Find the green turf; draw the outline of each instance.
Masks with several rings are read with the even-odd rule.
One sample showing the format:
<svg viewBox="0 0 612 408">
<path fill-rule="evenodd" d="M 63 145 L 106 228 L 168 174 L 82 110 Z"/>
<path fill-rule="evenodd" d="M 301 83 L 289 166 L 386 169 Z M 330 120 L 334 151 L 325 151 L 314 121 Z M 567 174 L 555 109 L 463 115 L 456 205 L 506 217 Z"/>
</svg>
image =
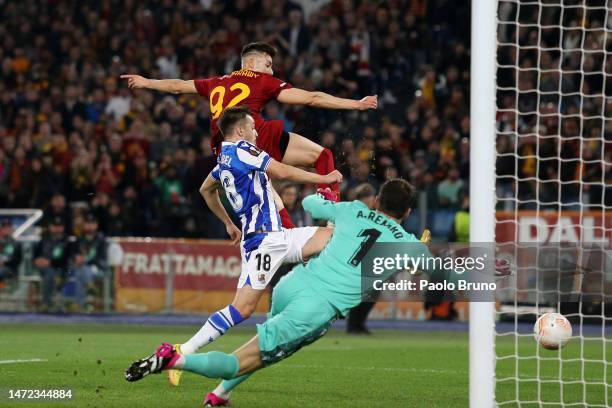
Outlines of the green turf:
<svg viewBox="0 0 612 408">
<path fill-rule="evenodd" d="M 243 407 L 464 407 L 468 405 L 468 334 L 391 331 L 378 331 L 372 337 L 352 337 L 333 330 L 324 338 L 288 359 L 256 374 L 232 395 L 234 407 Z M 123 378 L 123 371 L 131 361 L 150 353 L 161 341 L 183 342 L 195 328 L 179 327 L 91 326 L 0 325 L 0 360 L 40 358 L 49 361 L 36 363 L 0 364 L 0 406 L 33 407 L 188 407 L 200 406 L 203 394 L 216 386 L 216 381 L 188 373 L 184 373 L 182 385 L 177 388 L 168 386 L 165 375 L 155 375 L 136 383 L 127 383 Z M 69 388 L 74 389 L 74 401 L 59 403 L 15 403 L 7 401 L 6 394 L 9 388 Z M 603 403 L 603 386 L 565 385 L 564 402 L 582 401 Z M 538 397 L 536 384 L 527 380 L 536 374 L 536 360 L 520 360 L 521 377 L 520 394 L 524 400 Z M 253 328 L 235 329 L 216 343 L 210 350 L 231 351 L 252 336 Z M 549 383 L 540 388 L 540 399 L 547 401 L 559 400 L 560 391 L 558 383 Z M 501 400 L 515 399 L 515 381 L 506 381 L 498 385 L 497 393 Z M 565 363 L 562 374 L 564 380 L 582 379 L 582 369 L 578 363 Z M 558 378 L 558 362 L 540 363 L 540 373 L 547 379 Z M 603 381 L 604 366 L 586 366 L 584 378 Z M 536 350 L 532 339 L 521 338 L 519 348 L 521 356 L 529 357 Z M 514 339 L 502 339 L 496 347 L 500 355 L 511 354 L 515 351 Z M 515 363 L 499 362 L 498 376 L 509 377 L 515 374 Z M 579 356 L 580 343 L 575 341 L 562 350 L 564 359 Z M 603 345 L 586 343 L 584 350 L 585 356 L 597 357 Z M 607 370 L 608 384 L 612 379 L 612 370 Z M 557 356 L 556 352 L 546 352 L 545 356 Z M 607 361 L 612 361 L 610 352 Z"/>
<path fill-rule="evenodd" d="M 467 405 L 467 337 L 462 334 L 440 334 L 381 331 L 370 337 L 351 337 L 333 330 L 321 340 L 286 360 L 255 375 L 241 386 L 232 396 L 235 407 L 302 407 L 307 406 L 342 407 L 403 406 L 426 407 L 454 407 Z M 135 383 L 127 383 L 123 378 L 123 370 L 135 359 L 150 353 L 162 341 L 183 342 L 195 329 L 178 327 L 82 326 L 0 325 L 0 348 L 5 351 L 0 359 L 17 359 L 40 358 L 49 362 L 0 365 L 0 388 L 74 388 L 76 405 L 88 407 L 198 407 L 205 391 L 211 391 L 217 381 L 188 373 L 184 374 L 182 385 L 177 388 L 168 386 L 165 375 L 156 375 Z M 253 329 L 235 329 L 215 344 L 214 349 L 230 351 L 253 336 Z M 64 406 L 72 403 L 54 404 Z"/>
</svg>

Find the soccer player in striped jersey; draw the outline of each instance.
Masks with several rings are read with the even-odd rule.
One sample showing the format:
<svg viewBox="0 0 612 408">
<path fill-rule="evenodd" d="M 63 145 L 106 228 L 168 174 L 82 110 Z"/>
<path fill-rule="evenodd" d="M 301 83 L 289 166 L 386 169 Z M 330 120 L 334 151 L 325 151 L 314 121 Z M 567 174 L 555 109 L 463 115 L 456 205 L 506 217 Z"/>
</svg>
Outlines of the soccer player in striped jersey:
<svg viewBox="0 0 612 408">
<path fill-rule="evenodd" d="M 176 347 L 184 354 L 193 354 L 200 348 L 212 342 L 253 313 L 259 300 L 272 277 L 282 264 L 302 262 L 321 251 L 331 236 L 330 228 L 310 227 L 283 229 L 276 200 L 281 201 L 273 190 L 269 178 L 292 181 L 298 183 L 313 183 L 332 184 L 341 182 L 342 176 L 336 169 L 326 176 L 308 172 L 276 161 L 255 145 L 257 134 L 254 120 L 246 107 L 233 107 L 225 110 L 219 120 L 219 126 L 224 137 L 217 165 L 202 184 L 200 191 L 210 209 L 225 223 L 228 234 L 236 244 L 241 239 L 242 270 L 235 297 L 231 304 L 211 315 L 199 331 L 185 343 Z M 242 231 L 238 230 L 220 202 L 217 189 L 224 189 L 226 196 L 242 225 Z M 176 386 L 180 380 L 180 371 L 169 372 L 170 382 Z"/>
</svg>

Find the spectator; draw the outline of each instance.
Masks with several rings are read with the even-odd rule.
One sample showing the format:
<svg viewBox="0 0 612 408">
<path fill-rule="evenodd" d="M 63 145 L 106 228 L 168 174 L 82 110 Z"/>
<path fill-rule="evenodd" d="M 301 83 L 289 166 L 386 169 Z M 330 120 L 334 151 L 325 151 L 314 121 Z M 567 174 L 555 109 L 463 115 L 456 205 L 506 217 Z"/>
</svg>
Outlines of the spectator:
<svg viewBox="0 0 612 408">
<path fill-rule="evenodd" d="M 81 148 L 78 152 L 76 156 L 72 161 L 70 165 L 70 175 L 69 179 L 70 193 L 70 201 L 88 201 L 94 192 L 92 160 L 89 153 L 85 148 Z"/>
<path fill-rule="evenodd" d="M 125 235 L 125 231 L 129 230 L 125 226 L 125 222 L 122 217 L 121 209 L 120 205 L 116 202 L 111 202 L 109 206 L 109 220 L 106 231 L 109 236 L 120 236 Z M 136 235 L 137 234 L 136 230 L 133 234 Z"/>
<path fill-rule="evenodd" d="M 434 210 L 438 208 L 438 193 L 433 174 L 428 172 L 423 175 L 422 180 L 422 184 L 420 190 L 421 191 L 426 194 L 427 209 Z"/>
<path fill-rule="evenodd" d="M 188 172 L 185 177 L 185 189 L 190 198 L 192 208 L 191 213 L 194 215 L 198 237 L 209 238 L 218 238 L 225 237 L 225 225 L 212 212 L 204 203 L 203 199 L 199 192 L 199 189 L 203 181 L 202 175 L 207 175 L 216 166 L 216 157 L 212 152 L 210 148 L 210 138 L 207 137 L 202 139 L 201 143 L 203 152 L 195 161 L 192 168 Z M 230 216 L 234 214 L 231 210 L 228 212 Z M 225 194 L 220 199 L 224 200 Z"/>
<path fill-rule="evenodd" d="M 129 95 L 129 91 L 124 87 L 122 87 L 117 90 L 115 85 L 110 88 L 114 90 L 113 95 L 110 97 L 105 109 L 105 114 L 112 116 L 116 120 L 120 120 L 129 112 L 130 104 L 131 99 Z"/>
<path fill-rule="evenodd" d="M 0 207 L 7 207 L 8 192 L 7 183 L 6 181 L 8 178 L 10 166 L 8 159 L 3 149 L 0 147 Z"/>
<path fill-rule="evenodd" d="M 449 233 L 448 240 L 450 242 L 469 243 L 469 222 L 470 218 L 469 207 L 469 196 L 463 191 L 460 196 L 461 202 L 462 203 L 461 208 L 455 215 L 452 226 Z"/>
<path fill-rule="evenodd" d="M 305 52 L 308 48 L 310 41 L 310 37 L 308 29 L 303 24 L 303 18 L 301 9 L 297 8 L 293 8 L 289 13 L 288 19 L 289 23 L 289 28 L 283 30 L 282 35 L 278 37 L 281 43 L 290 56 L 296 57 Z"/>
<path fill-rule="evenodd" d="M 103 193 L 109 195 L 113 195 L 116 187 L 118 183 L 118 179 L 113 169 L 111 156 L 105 152 L 101 155 L 92 175 L 92 182 L 95 187 L 95 191 L 98 193 Z"/>
<path fill-rule="evenodd" d="M 56 192 L 51 198 L 49 207 L 44 211 L 45 215 L 42 223 L 48 225 L 53 220 L 59 217 L 62 221 L 62 225 L 65 226 L 66 230 L 71 231 L 72 229 L 72 218 L 70 213 L 70 209 L 66 206 L 66 199 L 64 195 L 60 193 Z"/>
<path fill-rule="evenodd" d="M 164 224 L 164 232 L 166 236 L 175 236 L 177 230 L 174 226 L 179 226 L 178 230 L 180 230 L 180 226 L 183 225 L 188 214 L 188 208 L 186 205 L 186 201 L 183 190 L 183 185 L 179 179 L 178 170 L 175 165 L 170 165 L 165 169 L 164 174 L 155 179 L 154 182 L 160 195 L 159 205 L 159 209 L 163 217 L 168 222 Z"/>
<path fill-rule="evenodd" d="M 301 200 L 299 198 L 298 186 L 292 183 L 288 183 L 281 186 L 279 190 L 279 194 L 283 203 L 293 222 L 296 227 L 313 226 L 313 221 L 311 215 L 305 212 L 301 205 Z"/>
<path fill-rule="evenodd" d="M 10 166 L 8 185 L 9 183 L 9 201 L 11 206 L 14 207 L 21 208 L 28 207 L 29 201 L 29 196 L 32 186 L 32 180 L 33 180 L 29 163 L 27 159 L 25 150 L 21 147 L 17 147 L 14 152 L 14 156 Z"/>
<path fill-rule="evenodd" d="M 86 304 L 87 294 L 96 290 L 95 282 L 101 280 L 103 276 L 107 271 L 107 262 L 106 240 L 103 234 L 98 231 L 98 223 L 94 215 L 90 213 L 85 215 L 83 230 L 83 234 L 77 240 L 72 255 L 72 273 L 75 279 L 75 298 L 79 310 L 91 310 L 91 304 Z"/>
<path fill-rule="evenodd" d="M 363 202 L 369 209 L 374 209 L 376 204 L 376 190 L 370 183 L 364 183 L 357 186 L 349 192 L 349 200 L 359 200 Z"/>
<path fill-rule="evenodd" d="M 56 310 L 56 305 L 53 304 L 53 296 L 61 290 L 66 279 L 67 269 L 70 252 L 68 240 L 64 233 L 64 221 L 60 216 L 56 216 L 50 220 L 47 230 L 35 247 L 33 253 L 33 262 L 41 277 L 42 306 L 41 311 L 46 312 Z"/>
<path fill-rule="evenodd" d="M 446 208 L 455 207 L 459 202 L 459 193 L 464 185 L 463 180 L 459 179 L 459 170 L 455 167 L 451 167 L 448 171 L 445 179 L 438 186 L 437 190 L 439 205 Z"/>
<path fill-rule="evenodd" d="M 3 285 L 5 280 L 16 277 L 18 272 L 18 268 L 21 262 L 22 254 L 20 243 L 14 240 L 12 236 L 12 224 L 10 220 L 5 218 L 0 220 L 0 285 Z"/>
</svg>

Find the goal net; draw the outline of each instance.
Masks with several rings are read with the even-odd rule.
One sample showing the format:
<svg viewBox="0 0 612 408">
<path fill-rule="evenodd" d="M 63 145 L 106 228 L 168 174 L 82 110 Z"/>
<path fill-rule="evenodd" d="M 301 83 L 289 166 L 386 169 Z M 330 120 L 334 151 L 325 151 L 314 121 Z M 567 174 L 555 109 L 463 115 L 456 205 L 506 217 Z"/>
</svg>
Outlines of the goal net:
<svg viewBox="0 0 612 408">
<path fill-rule="evenodd" d="M 497 27 L 495 229 L 499 250 L 512 258 L 517 270 L 500 294 L 495 310 L 495 400 L 498 406 L 529 407 L 607 407 L 612 405 L 612 347 L 609 326 L 612 302 L 607 302 L 612 281 L 609 242 L 612 235 L 612 61 L 608 54 L 612 47 L 612 0 L 498 0 Z M 546 312 L 563 313 L 572 323 L 573 335 L 567 346 L 559 350 L 545 350 L 534 341 L 533 326 L 535 318 Z"/>
</svg>

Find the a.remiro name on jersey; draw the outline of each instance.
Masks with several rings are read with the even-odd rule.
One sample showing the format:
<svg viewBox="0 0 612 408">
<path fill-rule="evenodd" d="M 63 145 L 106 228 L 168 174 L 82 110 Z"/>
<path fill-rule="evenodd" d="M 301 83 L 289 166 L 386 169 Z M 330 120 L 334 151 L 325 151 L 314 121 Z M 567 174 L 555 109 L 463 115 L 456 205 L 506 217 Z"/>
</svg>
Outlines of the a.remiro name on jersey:
<svg viewBox="0 0 612 408">
<path fill-rule="evenodd" d="M 414 235 L 407 232 L 394 220 L 377 211 L 371 210 L 361 201 L 334 203 L 325 200 L 316 194 L 305 198 L 302 203 L 304 208 L 315 218 L 333 221 L 335 225 L 332 239 L 318 257 L 311 260 L 304 266 L 298 266 L 293 272 L 303 274 L 305 281 L 317 292 L 329 301 L 341 314 L 345 315 L 347 311 L 361 302 L 362 296 L 361 273 L 361 261 L 376 242 L 401 243 L 415 243 L 414 251 L 421 253 L 428 250 Z M 388 275 L 380 278 L 385 280 Z"/>
</svg>

